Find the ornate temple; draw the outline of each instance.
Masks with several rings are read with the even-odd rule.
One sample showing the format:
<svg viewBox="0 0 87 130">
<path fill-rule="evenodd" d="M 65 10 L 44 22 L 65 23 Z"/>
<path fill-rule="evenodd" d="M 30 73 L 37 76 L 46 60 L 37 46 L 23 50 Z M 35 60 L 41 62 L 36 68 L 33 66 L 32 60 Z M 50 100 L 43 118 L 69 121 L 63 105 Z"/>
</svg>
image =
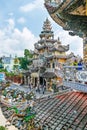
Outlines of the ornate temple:
<svg viewBox="0 0 87 130">
<path fill-rule="evenodd" d="M 87 0 L 45 0 L 45 6 L 53 20 L 59 25 L 63 27 L 63 29 L 69 31 L 69 34 L 73 36 L 76 35 L 77 35 L 83 38 L 83 57 L 84 63 L 86 63 L 87 65 Z"/>
<path fill-rule="evenodd" d="M 70 30 L 69 34 L 75 36 L 73 35 L 78 35 L 83 38 L 84 41 L 83 46 L 84 58 L 83 56 L 84 63 L 78 65 L 74 64 L 74 66 L 67 64 L 67 61 L 72 60 L 73 54 L 67 55 L 66 53 L 69 49 L 69 45 L 66 46 L 62 45 L 59 38 L 56 41 L 54 38 L 54 34 L 49 20 L 47 18 L 43 25 L 43 29 L 41 32 L 40 36 L 40 40 L 34 45 L 35 47 L 34 53 L 33 62 L 32 66 L 29 66 L 29 71 L 25 76 L 25 82 L 27 85 L 30 81 L 34 86 L 43 84 L 47 86 L 48 84 L 49 86 L 53 83 L 61 83 L 63 78 L 63 86 L 65 86 L 69 88 L 60 92 L 54 93 L 41 98 L 37 99 L 34 98 L 35 102 L 35 105 L 30 111 L 29 106 L 31 104 L 27 104 L 32 100 L 30 99 L 29 101 L 29 95 L 25 97 L 25 93 L 29 94 L 28 93 L 28 88 L 24 93 L 24 98 L 23 96 L 23 92 L 19 92 L 20 88 L 16 90 L 15 94 L 15 90 L 11 90 L 11 88 L 8 88 L 7 95 L 5 91 L 0 98 L 1 108 L 4 115 L 8 120 L 10 116 L 10 120 L 11 124 L 15 125 L 18 129 L 23 130 L 87 130 L 87 68 L 85 63 L 87 63 L 87 16 L 86 18 L 87 12 L 87 5 L 85 0 L 45 0 L 45 5 L 49 13 L 54 20 L 66 30 Z M 60 65 L 64 65 L 63 67 L 63 71 L 60 70 L 62 70 L 62 66 Z M 36 113 L 33 111 L 34 107 L 35 109 Z M 19 97 L 21 96 L 22 98 Z M 13 106 L 15 105 L 16 107 Z M 11 110 L 13 109 L 14 111 Z"/>
<path fill-rule="evenodd" d="M 29 67 L 29 70 L 31 70 L 31 76 L 30 81 L 34 86 L 38 85 L 42 85 L 43 84 L 47 86 L 51 86 L 52 84 L 53 83 L 58 84 L 62 83 L 62 78 L 61 74 L 62 75 L 60 71 L 62 64 L 64 64 L 67 60 L 68 59 L 72 57 L 73 55 L 72 53 L 68 55 L 66 53 L 69 49 L 69 45 L 66 46 L 61 44 L 61 42 L 59 38 L 56 41 L 54 38 L 54 33 L 53 33 L 50 21 L 47 19 L 49 18 L 47 18 L 43 25 L 43 29 L 40 34 L 40 36 L 39 34 L 40 40 L 36 43 L 34 45 L 34 49 L 35 47 L 34 51 L 33 62 L 32 66 Z"/>
</svg>

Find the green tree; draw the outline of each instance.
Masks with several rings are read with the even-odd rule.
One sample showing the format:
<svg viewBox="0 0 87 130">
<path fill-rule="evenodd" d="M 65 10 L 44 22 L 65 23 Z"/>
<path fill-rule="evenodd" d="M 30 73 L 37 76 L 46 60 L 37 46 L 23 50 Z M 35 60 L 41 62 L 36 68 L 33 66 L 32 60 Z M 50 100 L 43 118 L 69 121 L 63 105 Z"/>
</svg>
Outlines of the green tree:
<svg viewBox="0 0 87 130">
<path fill-rule="evenodd" d="M 33 56 L 33 54 L 27 49 L 25 49 L 24 52 L 24 56 L 26 59 L 34 57 Z"/>
<path fill-rule="evenodd" d="M 0 130 L 7 130 L 4 126 L 0 126 Z"/>
<path fill-rule="evenodd" d="M 27 70 L 29 65 L 33 64 L 32 63 L 32 59 L 33 55 L 28 49 L 25 49 L 24 52 L 24 57 L 19 58 L 20 62 L 21 69 Z"/>
<path fill-rule="evenodd" d="M 29 63 L 27 59 L 25 58 L 20 58 L 20 61 L 21 69 L 27 70 L 28 68 Z"/>
</svg>

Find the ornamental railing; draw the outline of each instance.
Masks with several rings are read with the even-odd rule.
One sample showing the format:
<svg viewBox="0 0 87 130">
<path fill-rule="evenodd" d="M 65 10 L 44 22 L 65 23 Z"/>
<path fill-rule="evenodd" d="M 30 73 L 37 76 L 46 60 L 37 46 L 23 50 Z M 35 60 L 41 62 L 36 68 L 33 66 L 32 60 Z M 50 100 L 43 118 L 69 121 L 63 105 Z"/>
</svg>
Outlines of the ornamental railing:
<svg viewBox="0 0 87 130">
<path fill-rule="evenodd" d="M 53 68 L 46 68 L 46 72 L 55 72 L 55 69 Z"/>
<path fill-rule="evenodd" d="M 66 0 L 44 0 L 46 4 L 47 3 L 59 3 L 66 2 Z M 67 0 L 71 2 L 71 1 L 75 1 L 73 0 Z"/>
<path fill-rule="evenodd" d="M 77 90 L 82 92 L 86 92 L 87 94 L 87 85 L 85 84 L 83 84 L 76 82 L 75 83 L 70 81 L 66 82 L 68 81 L 64 81 L 63 84 L 63 85 L 72 89 Z"/>
<path fill-rule="evenodd" d="M 64 1 L 66 0 L 44 0 L 46 4 L 47 3 L 53 3 L 58 4 L 63 2 Z"/>
<path fill-rule="evenodd" d="M 63 74 L 64 78 L 63 76 L 64 80 L 78 82 L 87 82 L 87 68 L 86 68 L 82 66 L 64 66 L 63 68 L 63 72 L 64 76 Z"/>
<path fill-rule="evenodd" d="M 87 92 L 87 68 L 82 66 L 64 66 L 63 69 L 63 85 L 67 87 L 69 87 L 76 90 L 84 92 Z"/>
</svg>

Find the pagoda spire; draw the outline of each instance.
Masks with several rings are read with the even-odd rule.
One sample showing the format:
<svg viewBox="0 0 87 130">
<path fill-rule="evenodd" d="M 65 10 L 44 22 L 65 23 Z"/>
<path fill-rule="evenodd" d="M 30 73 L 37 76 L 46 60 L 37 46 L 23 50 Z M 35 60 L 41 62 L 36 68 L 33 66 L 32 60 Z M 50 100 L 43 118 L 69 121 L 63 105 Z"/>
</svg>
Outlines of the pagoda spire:
<svg viewBox="0 0 87 130">
<path fill-rule="evenodd" d="M 52 29 L 50 21 L 49 21 L 47 17 L 46 20 L 43 25 L 43 31 L 51 31 Z"/>
<path fill-rule="evenodd" d="M 44 40 L 49 39 L 54 39 L 54 32 L 53 34 L 51 23 L 47 17 L 43 24 L 43 28 L 42 26 L 43 30 L 41 31 L 40 38 L 42 39 L 46 39 Z"/>
</svg>

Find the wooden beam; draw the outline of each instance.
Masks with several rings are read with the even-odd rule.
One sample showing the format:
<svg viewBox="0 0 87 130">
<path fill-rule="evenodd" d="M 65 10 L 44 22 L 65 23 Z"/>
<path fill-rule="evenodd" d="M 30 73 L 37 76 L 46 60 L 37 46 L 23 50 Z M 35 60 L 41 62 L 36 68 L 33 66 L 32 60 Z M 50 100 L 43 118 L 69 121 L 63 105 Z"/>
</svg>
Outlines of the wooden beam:
<svg viewBox="0 0 87 130">
<path fill-rule="evenodd" d="M 86 1 L 86 17 L 87 15 L 87 0 Z"/>
</svg>

